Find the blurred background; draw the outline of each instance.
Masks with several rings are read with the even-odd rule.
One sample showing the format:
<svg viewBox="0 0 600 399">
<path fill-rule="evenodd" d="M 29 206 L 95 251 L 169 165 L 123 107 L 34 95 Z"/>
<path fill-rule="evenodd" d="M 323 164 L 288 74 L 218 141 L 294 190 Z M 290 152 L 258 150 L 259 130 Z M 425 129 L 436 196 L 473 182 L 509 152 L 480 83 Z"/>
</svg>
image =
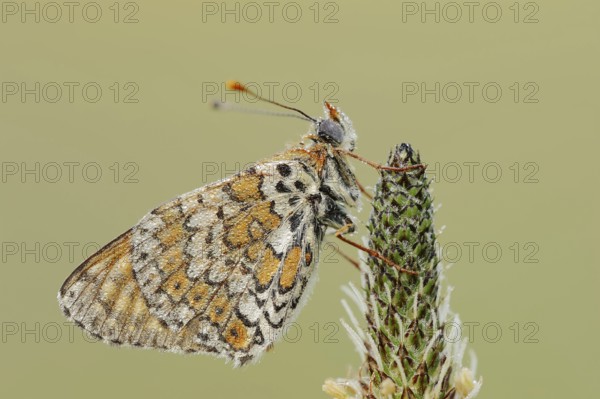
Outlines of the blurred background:
<svg viewBox="0 0 600 399">
<path fill-rule="evenodd" d="M 296 143 L 309 126 L 295 119 L 213 111 L 212 100 L 223 100 L 259 109 L 271 108 L 225 90 L 224 81 L 237 78 L 265 96 L 300 108 L 319 117 L 324 99 L 341 107 L 353 121 L 359 135 L 357 154 L 384 163 L 392 146 L 406 141 L 419 150 L 434 182 L 438 228 L 447 227 L 438 240 L 446 264 L 455 264 L 447 271 L 445 283 L 454 287 L 450 306 L 462 317 L 460 332 L 478 356 L 477 374 L 485 378 L 480 398 L 589 397 L 598 390 L 599 273 L 593 252 L 598 237 L 597 174 L 599 61 L 597 16 L 600 6 L 593 1 L 495 2 L 277 2 L 63 2 L 2 2 L 0 29 L 0 159 L 1 165 L 0 252 L 0 373 L 4 392 L 12 397 L 79 397 L 193 395 L 201 397 L 288 398 L 326 397 L 320 388 L 325 378 L 345 376 L 361 363 L 339 320 L 347 317 L 341 304 L 343 284 L 359 284 L 358 272 L 326 246 L 313 296 L 281 342 L 256 365 L 237 370 L 218 359 L 112 347 L 92 341 L 64 319 L 54 298 L 65 277 L 87 256 L 131 226 L 156 205 L 179 194 L 221 178 Z M 355 165 L 362 183 L 373 188 L 378 174 L 367 166 Z M 356 215 L 365 223 L 371 210 L 367 202 Z"/>
</svg>

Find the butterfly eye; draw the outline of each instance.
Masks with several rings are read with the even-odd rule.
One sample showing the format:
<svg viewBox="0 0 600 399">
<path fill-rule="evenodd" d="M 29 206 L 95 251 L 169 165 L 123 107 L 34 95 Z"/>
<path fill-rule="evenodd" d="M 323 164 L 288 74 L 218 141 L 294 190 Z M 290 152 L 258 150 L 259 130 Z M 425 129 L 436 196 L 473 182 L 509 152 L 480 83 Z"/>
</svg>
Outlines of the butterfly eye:
<svg viewBox="0 0 600 399">
<path fill-rule="evenodd" d="M 330 119 L 326 119 L 319 123 L 317 135 L 325 141 L 334 145 L 338 145 L 342 143 L 344 135 L 344 132 L 341 126 L 336 122 Z"/>
</svg>

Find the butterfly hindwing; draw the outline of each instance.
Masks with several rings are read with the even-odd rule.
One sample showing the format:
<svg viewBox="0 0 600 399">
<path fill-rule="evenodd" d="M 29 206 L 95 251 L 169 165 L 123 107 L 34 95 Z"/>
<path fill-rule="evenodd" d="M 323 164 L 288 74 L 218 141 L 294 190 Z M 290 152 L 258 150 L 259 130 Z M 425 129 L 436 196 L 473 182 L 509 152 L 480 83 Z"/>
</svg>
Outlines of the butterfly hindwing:
<svg viewBox="0 0 600 399">
<path fill-rule="evenodd" d="M 322 235 L 316 222 L 316 210 L 312 201 L 319 196 L 319 183 L 310 157 L 294 156 L 262 163 L 239 174 L 180 196 L 149 213 L 133 228 L 84 262 L 66 281 L 58 296 L 64 313 L 92 333 L 117 344 L 127 344 L 188 352 L 206 352 L 231 359 L 238 365 L 257 358 L 277 339 L 285 323 L 291 320 L 301 300 L 307 296 L 307 286 L 312 279 Z"/>
</svg>

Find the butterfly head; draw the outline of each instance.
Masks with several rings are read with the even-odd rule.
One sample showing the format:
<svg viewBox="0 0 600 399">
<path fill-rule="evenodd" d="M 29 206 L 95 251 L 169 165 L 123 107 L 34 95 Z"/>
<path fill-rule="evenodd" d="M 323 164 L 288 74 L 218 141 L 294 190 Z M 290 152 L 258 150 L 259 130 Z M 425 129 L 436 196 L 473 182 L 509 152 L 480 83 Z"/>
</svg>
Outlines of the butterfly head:
<svg viewBox="0 0 600 399">
<path fill-rule="evenodd" d="M 335 147 L 338 147 L 348 151 L 353 151 L 355 146 L 356 134 L 351 121 L 343 112 L 334 106 L 327 102 L 325 102 L 324 110 L 325 112 L 325 117 L 316 122 L 316 134 L 321 140 Z"/>
</svg>

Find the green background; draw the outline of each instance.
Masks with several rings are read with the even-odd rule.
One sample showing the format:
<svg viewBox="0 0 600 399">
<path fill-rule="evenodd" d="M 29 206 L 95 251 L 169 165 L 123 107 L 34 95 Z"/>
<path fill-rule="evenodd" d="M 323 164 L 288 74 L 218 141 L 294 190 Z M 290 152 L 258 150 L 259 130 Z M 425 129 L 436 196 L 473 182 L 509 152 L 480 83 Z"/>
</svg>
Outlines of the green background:
<svg viewBox="0 0 600 399">
<path fill-rule="evenodd" d="M 478 374 L 485 378 L 480 398 L 591 397 L 598 391 L 599 272 L 593 255 L 598 234 L 597 175 L 599 60 L 598 3 L 592 1 L 520 3 L 519 23 L 515 23 L 512 2 L 499 2 L 503 15 L 496 24 L 484 20 L 481 2 L 470 23 L 466 7 L 459 22 L 451 23 L 455 11 L 441 3 L 439 24 L 432 15 L 406 15 L 401 1 L 318 3 L 318 23 L 312 2 L 298 2 L 303 17 L 295 24 L 282 17 L 283 2 L 276 6 L 272 24 L 265 5 L 260 19 L 253 24 L 254 10 L 240 5 L 240 22 L 233 16 L 203 15 L 203 7 L 223 7 L 222 3 L 174 2 L 121 4 L 117 24 L 112 2 L 99 2 L 103 15 L 97 24 L 83 20 L 81 2 L 71 23 L 64 5 L 62 19 L 51 24 L 55 12 L 47 7 L 39 23 L 4 10 L 0 24 L 0 75 L 4 90 L 0 105 L 1 217 L 0 311 L 2 326 L 0 349 L 0 380 L 5 397 L 152 397 L 179 396 L 243 398 L 281 397 L 292 398 L 325 397 L 320 388 L 326 377 L 342 377 L 361 362 L 338 319 L 347 317 L 340 300 L 345 296 L 339 287 L 351 281 L 358 285 L 358 273 L 329 249 L 319 271 L 319 282 L 286 342 L 281 342 L 256 365 L 237 370 L 218 359 L 112 347 L 86 341 L 77 328 L 71 336 L 54 297 L 64 278 L 85 258 L 81 248 L 87 243 L 104 244 L 128 228 L 155 205 L 220 177 L 206 172 L 215 166 L 231 169 L 267 157 L 296 142 L 307 129 L 305 121 L 212 111 L 210 101 L 221 96 L 206 91 L 228 79 L 257 82 L 267 95 L 267 84 L 275 85 L 274 97 L 318 116 L 327 93 L 351 117 L 359 135 L 357 153 L 383 163 L 392 145 L 409 141 L 439 177 L 433 194 L 441 207 L 435 225 L 447 227 L 439 241 L 456 264 L 445 275 L 454 289 L 451 305 L 465 323 L 479 323 L 473 335 L 462 329 L 478 359 Z M 34 96 L 7 93 L 23 82 L 30 88 L 55 82 L 65 89 L 55 104 L 52 83 L 36 104 Z M 441 98 L 407 95 L 406 88 L 423 82 L 431 89 L 439 81 Z M 94 103 L 83 97 L 81 87 L 93 81 L 102 88 L 102 97 Z M 480 88 L 493 81 L 503 89 L 497 103 L 483 96 Z M 357 164 L 357 173 L 363 184 L 374 186 L 378 174 Z M 96 162 L 103 176 L 94 184 L 94 163 L 82 177 L 82 166 Z M 64 82 L 78 82 L 71 103 Z M 79 162 L 71 183 L 65 162 Z M 20 175 L 23 168 L 34 168 L 39 163 L 39 183 L 35 174 Z M 465 82 L 479 83 L 470 102 Z M 62 166 L 62 175 L 54 184 L 55 162 Z M 463 88 L 462 98 L 454 102 L 456 84 Z M 121 22 L 132 11 L 138 23 Z M 522 21 L 534 11 L 537 24 Z M 365 222 L 370 207 L 356 214 Z M 468 165 L 474 162 L 474 175 L 470 180 Z M 468 245 L 475 246 L 473 258 L 469 260 Z M 516 103 L 514 81 L 521 88 Z M 71 258 L 66 246 L 77 245 Z M 493 263 L 497 246 L 503 254 Z M 121 89 L 115 101 L 115 81 Z M 124 96 L 139 88 L 129 101 Z M 497 168 L 503 175 L 494 182 Z M 296 101 L 295 86 L 302 90 Z"/>
</svg>

